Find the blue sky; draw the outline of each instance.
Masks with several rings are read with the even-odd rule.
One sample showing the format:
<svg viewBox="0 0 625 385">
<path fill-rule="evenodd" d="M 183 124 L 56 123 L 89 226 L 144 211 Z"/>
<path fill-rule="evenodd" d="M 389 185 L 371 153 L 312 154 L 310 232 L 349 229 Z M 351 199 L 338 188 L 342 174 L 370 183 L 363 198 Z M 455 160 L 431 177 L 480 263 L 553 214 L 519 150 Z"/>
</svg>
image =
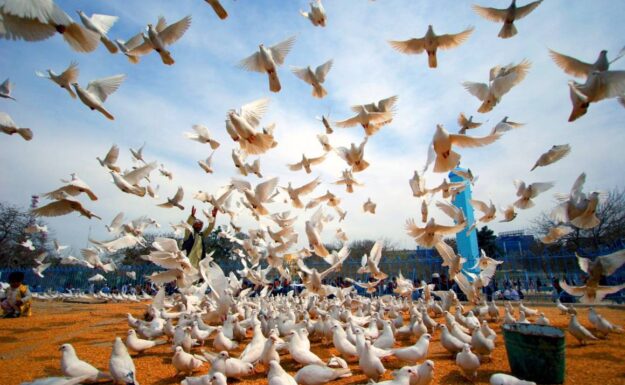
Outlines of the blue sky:
<svg viewBox="0 0 625 385">
<path fill-rule="evenodd" d="M 278 146 L 260 158 L 264 177 L 280 176 L 280 185 L 301 185 L 319 175 L 324 183 L 311 196 L 319 196 L 328 189 L 341 197 L 348 216 L 344 223 L 332 223 L 321 237 L 331 242 L 338 226 L 352 238 L 388 238 L 401 247 L 415 247 L 403 229 L 406 218 L 419 216 L 420 201 L 412 197 L 408 182 L 414 170 L 422 167 L 437 122 L 454 132 L 459 111 L 486 123 L 474 135 L 485 135 L 504 115 L 527 126 L 509 133 L 488 148 L 460 150 L 463 164 L 480 176 L 473 195 L 476 199 L 493 200 L 499 207 L 515 201 L 513 179 L 557 182 L 553 190 L 538 198 L 536 208 L 521 212 L 513 223 L 492 225 L 498 231 L 525 228 L 536 215 L 554 205 L 552 192 L 566 192 L 580 172 L 587 172 L 587 190 L 606 190 L 623 185 L 625 111 L 614 99 L 592 105 L 587 115 L 573 123 L 566 122 L 570 111 L 567 82 L 570 78 L 549 59 L 547 48 L 593 62 L 601 49 L 607 49 L 611 58 L 623 46 L 625 3 L 607 0 L 579 2 L 546 1 L 517 25 L 520 34 L 506 41 L 496 37 L 501 25 L 480 18 L 466 2 L 455 1 L 361 0 L 324 0 L 328 18 L 327 28 L 313 27 L 298 11 L 308 8 L 308 1 L 248 0 L 221 0 L 231 16 L 225 22 L 218 19 L 208 5 L 199 0 L 157 1 L 76 1 L 56 2 L 77 21 L 75 10 L 120 16 L 119 22 L 110 30 L 109 37 L 127 39 L 163 14 L 171 23 L 191 13 L 193 21 L 188 33 L 170 49 L 177 64 L 165 67 L 155 53 L 143 58 L 138 65 L 131 65 L 122 54 L 110 55 L 102 45 L 91 54 L 75 54 L 59 36 L 35 44 L 0 40 L 0 80 L 10 76 L 18 103 L 0 99 L 0 111 L 8 112 L 19 125 L 31 127 L 36 135 L 32 142 L 6 136 L 0 137 L 0 200 L 27 207 L 30 195 L 50 191 L 60 186 L 58 180 L 76 171 L 101 198 L 96 202 L 80 201 L 104 219 L 90 221 L 75 214 L 46 220 L 62 243 L 82 248 L 90 227 L 94 238 L 108 239 L 104 226 L 121 210 L 130 219 L 146 214 L 166 224 L 184 219 L 188 213 L 154 206 L 161 201 L 124 194 L 110 182 L 110 176 L 97 162 L 114 142 L 122 148 L 119 163 L 123 169 L 133 165 L 128 147 L 136 148 L 146 141 L 145 158 L 162 163 L 175 174 L 172 183 L 155 173 L 161 197 L 173 195 L 178 185 L 185 187 L 185 206 L 204 206 L 191 198 L 197 190 L 214 192 L 236 175 L 230 156 L 234 144 L 224 130 L 226 111 L 256 99 L 269 96 L 271 103 L 263 124 L 275 123 Z M 346 165 L 333 154 L 310 175 L 289 171 L 285 164 L 299 161 L 301 154 L 320 155 L 321 148 L 314 136 L 324 130 L 314 116 L 330 113 L 332 121 L 350 117 L 350 105 L 363 104 L 396 94 L 400 96 L 395 121 L 370 139 L 365 152 L 370 168 L 355 176 L 366 184 L 352 195 L 332 184 Z M 34 71 L 50 68 L 60 73 L 73 59 L 80 63 L 80 83 L 124 72 L 128 78 L 105 105 L 117 117 L 113 123 L 70 97 L 52 82 L 35 77 Z M 462 88 L 463 80 L 486 82 L 490 66 L 519 62 L 526 57 L 533 65 L 526 79 L 516 87 L 488 114 L 476 113 L 480 102 Z M 476 29 L 466 43 L 454 49 L 439 52 L 439 68 L 430 70 L 425 55 L 402 55 L 390 48 L 386 41 L 422 37 L 430 23 L 438 33 L 456 33 L 471 25 Z M 297 40 L 279 73 L 284 89 L 278 94 L 269 93 L 266 75 L 244 71 L 235 65 L 255 51 L 260 43 L 272 45 L 296 34 Z M 330 95 L 320 100 L 311 97 L 311 88 L 291 74 L 289 66 L 317 66 L 331 58 L 335 60 L 325 84 Z M 205 175 L 195 162 L 209 155 L 209 147 L 183 138 L 193 124 L 204 124 L 222 144 L 214 156 L 215 175 Z M 567 158 L 549 167 L 528 172 L 538 156 L 553 145 L 568 143 L 574 148 Z M 361 143 L 362 128 L 338 129 L 329 137 L 332 145 L 348 147 L 351 142 Z M 377 215 L 364 214 L 361 206 L 369 197 L 378 204 Z M 427 186 L 438 185 L 445 175 L 427 173 Z M 508 1 L 480 1 L 481 6 L 508 7 Z M 245 213 L 236 222 L 244 227 L 257 226 Z M 303 222 L 311 213 L 301 211 L 297 227 L 304 239 Z M 276 212 L 289 206 L 278 202 L 270 207 Z M 615 63 L 613 69 L 625 69 L 625 61 Z M 260 181 L 253 175 L 247 178 L 254 185 Z M 448 221 L 433 209 L 437 218 Z"/>
</svg>

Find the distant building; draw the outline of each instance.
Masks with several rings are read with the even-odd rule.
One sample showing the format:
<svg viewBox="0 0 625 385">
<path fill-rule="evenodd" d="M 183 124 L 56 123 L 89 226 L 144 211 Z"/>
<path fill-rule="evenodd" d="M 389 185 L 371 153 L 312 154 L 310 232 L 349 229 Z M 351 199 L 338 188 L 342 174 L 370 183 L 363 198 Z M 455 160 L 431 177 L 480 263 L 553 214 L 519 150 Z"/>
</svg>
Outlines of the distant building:
<svg viewBox="0 0 625 385">
<path fill-rule="evenodd" d="M 502 232 L 497 235 L 496 244 L 503 254 L 508 256 L 515 255 L 525 255 L 530 253 L 530 248 L 535 242 L 534 236 L 529 234 L 524 230 L 517 230 L 513 231 Z"/>
</svg>

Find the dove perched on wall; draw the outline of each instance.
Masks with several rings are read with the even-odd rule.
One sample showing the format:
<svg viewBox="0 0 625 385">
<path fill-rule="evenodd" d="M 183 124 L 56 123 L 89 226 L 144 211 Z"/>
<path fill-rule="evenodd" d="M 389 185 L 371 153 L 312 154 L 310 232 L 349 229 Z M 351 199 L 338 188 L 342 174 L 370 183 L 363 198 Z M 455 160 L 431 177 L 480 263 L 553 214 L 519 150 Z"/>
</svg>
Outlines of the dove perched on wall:
<svg viewBox="0 0 625 385">
<path fill-rule="evenodd" d="M 532 171 L 538 167 L 544 167 L 560 160 L 569 154 L 572 148 L 567 144 L 562 145 L 554 145 L 546 152 L 541 155 L 534 165 L 530 171 Z"/>
<path fill-rule="evenodd" d="M 322 83 L 324 83 L 327 74 L 330 70 L 334 61 L 329 60 L 323 64 L 319 66 L 313 71 L 309 65 L 307 68 L 291 67 L 291 71 L 299 78 L 305 82 L 313 87 L 312 95 L 316 98 L 322 98 L 327 95 L 327 91 L 323 88 Z"/>
<path fill-rule="evenodd" d="M 33 138 L 33 131 L 29 128 L 22 128 L 17 125 L 7 113 L 0 112 L 0 132 L 10 135 L 17 134 L 21 136 L 24 140 L 29 141 Z"/>
<path fill-rule="evenodd" d="M 120 337 L 116 337 L 113 346 L 109 362 L 109 368 L 111 375 L 116 383 L 121 383 L 131 385 L 139 385 L 136 379 L 136 371 L 134 363 L 126 347 Z"/>
<path fill-rule="evenodd" d="M 309 3 L 310 7 L 310 12 L 300 11 L 300 14 L 304 17 L 310 20 L 314 26 L 318 26 L 325 27 L 326 25 L 327 18 L 325 10 L 320 0 L 314 0 Z"/>
<path fill-rule="evenodd" d="M 281 90 L 281 86 L 277 72 L 277 67 L 283 64 L 287 54 L 290 52 L 297 37 L 294 36 L 271 47 L 266 47 L 262 44 L 259 45 L 259 51 L 241 61 L 239 65 L 240 67 L 249 71 L 259 72 L 268 74 L 270 91 L 274 92 L 278 92 Z"/>
<path fill-rule="evenodd" d="M 63 88 L 69 93 L 71 97 L 75 99 L 76 95 L 72 89 L 71 84 L 76 83 L 79 75 L 78 62 L 71 62 L 68 68 L 58 75 L 50 69 L 47 70 L 47 76 L 44 72 L 36 71 L 36 75 L 40 77 L 49 79 L 58 85 Z"/>
<path fill-rule="evenodd" d="M 40 41 L 47 39 L 57 33 L 62 34 L 64 39 L 75 52 L 90 52 L 96 49 L 100 40 L 99 35 L 82 27 L 76 23 L 59 7 L 51 0 L 47 1 L 29 0 L 5 0 L 0 5 L 0 38 L 11 40 Z"/>
<path fill-rule="evenodd" d="M 468 92 L 483 102 L 477 112 L 484 113 L 489 112 L 498 104 L 502 97 L 523 80 L 529 70 L 531 64 L 528 60 L 524 60 L 517 65 L 511 64 L 507 66 L 496 66 L 490 69 L 489 83 L 463 82 L 463 85 Z"/>
<path fill-rule="evenodd" d="M 189 15 L 168 26 L 164 18 L 160 17 L 155 27 L 152 23 L 147 25 L 148 30 L 147 35 L 143 34 L 143 43 L 127 52 L 129 55 L 138 56 L 146 55 L 153 50 L 159 54 L 163 63 L 167 65 L 174 65 L 174 60 L 170 53 L 165 47 L 174 43 L 182 37 L 191 25 L 191 16 Z"/>
<path fill-rule="evenodd" d="M 117 16 L 113 16 L 98 14 L 93 14 L 90 18 L 83 12 L 79 10 L 77 12 L 84 27 L 98 35 L 101 41 L 105 46 L 109 52 L 114 54 L 118 52 L 118 46 L 108 38 L 107 34 L 110 29 L 116 22 L 119 18 Z"/>
<path fill-rule="evenodd" d="M 502 22 L 504 23 L 498 35 L 501 39 L 511 38 L 517 34 L 517 30 L 514 24 L 515 21 L 524 18 L 543 2 L 540 0 L 532 2 L 520 7 L 517 7 L 516 0 L 512 0 L 510 6 L 506 9 L 501 9 L 478 6 L 479 5 L 473 5 L 473 10 L 485 19 L 496 22 Z"/>
<path fill-rule="evenodd" d="M 79 359 L 74 348 L 71 344 L 63 344 L 59 349 L 61 352 L 61 370 L 65 376 L 76 377 L 89 376 L 88 379 L 91 382 L 96 382 L 102 380 L 108 380 L 112 377 L 107 373 L 103 372 L 86 362 Z"/>
<path fill-rule="evenodd" d="M 227 12 L 223 7 L 220 2 L 220 0 L 205 0 L 206 3 L 209 4 L 220 19 L 224 20 L 228 17 L 228 13 Z"/>
<path fill-rule="evenodd" d="M 391 47 L 400 52 L 408 54 L 419 54 L 425 51 L 428 56 L 428 64 L 430 68 L 437 68 L 437 58 L 436 54 L 438 49 L 447 49 L 454 48 L 466 41 L 473 31 L 474 27 L 470 27 L 460 33 L 452 34 L 437 35 L 434 31 L 432 25 L 429 25 L 425 36 L 421 38 L 415 38 L 404 41 L 389 41 Z"/>
<path fill-rule="evenodd" d="M 104 108 L 103 104 L 109 96 L 117 90 L 126 77 L 124 74 L 121 74 L 95 80 L 88 83 L 87 88 L 83 89 L 77 82 L 72 83 L 78 97 L 84 104 L 92 110 L 97 110 L 110 120 L 114 120 L 114 116 Z"/>
</svg>

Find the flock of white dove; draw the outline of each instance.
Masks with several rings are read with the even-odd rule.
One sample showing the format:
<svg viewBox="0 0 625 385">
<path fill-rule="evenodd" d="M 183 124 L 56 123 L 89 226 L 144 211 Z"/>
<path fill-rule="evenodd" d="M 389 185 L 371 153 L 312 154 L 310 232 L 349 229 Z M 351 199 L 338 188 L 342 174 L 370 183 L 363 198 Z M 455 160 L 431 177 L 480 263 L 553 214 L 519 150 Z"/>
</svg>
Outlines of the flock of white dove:
<svg viewBox="0 0 625 385">
<path fill-rule="evenodd" d="M 112 377 L 117 383 L 137 384 L 135 368 L 127 349 L 139 352 L 166 341 L 152 340 L 164 335 L 174 342 L 173 364 L 179 372 L 190 374 L 210 360 L 211 374 L 197 378 L 189 377 L 182 384 L 225 385 L 227 378 L 241 378 L 252 373 L 256 363 L 265 365 L 270 385 L 320 385 L 352 373 L 338 356 L 327 365 L 310 350 L 309 334 L 332 342 L 344 359 L 357 359 L 361 371 L 376 382 L 385 370 L 381 359 L 392 355 L 413 365 L 426 358 L 431 334 L 440 328 L 442 345 L 451 353 L 467 378 L 474 378 L 480 364 L 494 348 L 494 335 L 485 318 L 500 319 L 496 304 L 483 301 L 482 288 L 488 285 L 499 263 L 482 253 L 476 275 L 463 270 L 464 260 L 442 239 L 494 220 L 513 221 L 517 215 L 514 209 L 531 209 L 537 196 L 553 187 L 553 183 L 515 181 L 518 199 L 500 211 L 492 202 L 470 201 L 483 215 L 470 224 L 462 211 L 448 202 L 477 178 L 470 170 L 456 169 L 462 156 L 455 149 L 490 145 L 506 132 L 524 125 L 504 118 L 484 137 L 467 136 L 466 132 L 482 125 L 461 113 L 458 119 L 459 133 L 451 134 L 441 125 L 436 126 L 425 167 L 415 172 L 409 183 L 415 197 L 422 199 L 421 225 L 409 218 L 405 230 L 423 247 L 436 247 L 449 273 L 476 308 L 466 313 L 452 291 L 439 293 L 440 301 L 435 301 L 427 284 L 416 289 L 411 281 L 398 276 L 396 292 L 402 299 L 361 298 L 352 293 L 353 288 L 343 289 L 324 284 L 324 278 L 338 270 L 350 254 L 347 234 L 339 228 L 334 236 L 344 244 L 340 251 L 328 251 L 322 240 L 323 227 L 336 218 L 324 212 L 324 206 L 334 209 L 340 223 L 347 214 L 340 206 L 342 200 L 328 190 L 304 203 L 301 198 L 312 193 L 322 182 L 318 177 L 301 186 L 278 186 L 278 177 L 255 184 L 236 178 L 214 194 L 200 190 L 194 197 L 229 217 L 231 227 L 218 234 L 241 246 L 231 258 L 240 259 L 243 269 L 227 277 L 209 255 L 195 268 L 173 239 L 157 238 L 145 259 L 165 269 L 147 278 L 162 288 L 150 306 L 150 322 L 128 318 L 131 329 L 125 344 L 116 337 L 108 375 L 78 359 L 72 345 L 62 345 L 62 371 L 66 378 L 36 380 L 33 384 L 74 384 Z M 155 50 L 167 66 L 175 63 L 169 47 L 183 36 L 192 23 L 189 15 L 170 25 L 163 17 L 126 41 L 107 36 L 118 17 L 78 12 L 82 25 L 76 22 L 51 0 L 0 0 L 0 39 L 38 41 L 60 34 L 76 52 L 92 52 L 102 42 L 111 53 L 121 52 L 134 64 Z M 348 194 L 363 185 L 353 175 L 369 168 L 364 149 L 369 139 L 393 120 L 397 95 L 352 108 L 355 116 L 336 122 L 320 117 L 326 132 L 317 136 L 321 148 L 318 154 L 302 154 L 301 161 L 288 166 L 293 171 L 303 170 L 308 174 L 334 151 L 348 165 L 334 184 L 344 185 Z M 569 82 L 572 110 L 569 122 L 582 117 L 593 102 L 616 97 L 625 107 L 625 71 L 611 71 L 608 66 L 625 54 L 624 49 L 610 62 L 604 50 L 592 65 L 551 50 L 553 61 L 570 75 L 586 79 L 583 83 Z M 274 137 L 275 125 L 260 126 L 270 101 L 262 98 L 226 112 L 226 131 L 236 144 L 232 151 L 233 163 L 241 175 L 262 177 L 259 158 L 249 162 L 247 156 L 264 154 L 278 145 Z M 62 264 L 77 264 L 106 272 L 116 271 L 115 263 L 100 257 L 144 242 L 143 231 L 159 223 L 146 216 L 127 222 L 121 212 L 106 229 L 117 237 L 109 241 L 91 240 L 93 247 L 81 250 L 83 259 L 60 255 L 64 246 L 54 243 Z M 581 173 L 568 194 L 557 194 L 560 203 L 550 215 L 559 224 L 541 239 L 544 243 L 553 243 L 576 228 L 589 229 L 600 224 L 595 212 L 602 194 L 582 191 L 586 175 Z M 174 175 L 163 166 L 143 159 L 143 147 L 131 150 L 133 160 L 143 165 L 124 171 L 117 163 L 120 149 L 114 144 L 103 159 L 97 159 L 122 193 L 159 198 L 150 176 L 156 170 L 171 181 Z M 79 66 L 74 61 L 60 75 L 51 70 L 37 75 L 51 80 L 89 108 L 112 120 L 115 116 L 105 108 L 106 99 L 120 87 L 126 75 L 116 75 L 91 81 L 84 89 L 78 84 Z M 464 82 L 463 87 L 482 102 L 477 112 L 486 113 L 494 109 L 503 96 L 524 79 L 532 64 L 527 60 L 491 68 L 488 83 Z M 36 216 L 60 216 L 75 211 L 88 218 L 99 217 L 73 198 L 85 194 L 92 201 L 99 199 L 86 183 L 75 174 L 44 196 L 51 201 L 32 211 Z M 588 302 L 595 302 L 624 287 L 599 287 L 600 277 L 610 275 L 625 262 L 624 251 L 590 261 L 580 257 L 580 265 L 592 278 L 582 287 L 569 287 L 563 282 L 564 289 Z M 430 25 L 424 37 L 388 42 L 393 49 L 406 54 L 427 54 L 429 68 L 437 67 L 437 49 L 452 49 L 470 38 L 474 27 L 458 33 L 438 35 Z M 281 91 L 278 70 L 297 40 L 294 36 L 272 46 L 259 45 L 258 51 L 240 62 L 240 68 L 267 74 L 270 92 Z M 541 0 L 517 7 L 515 0 L 506 10 L 472 6 L 481 17 L 504 24 L 498 36 L 506 40 L 518 34 L 514 22 L 527 16 L 541 4 Z M 379 269 L 383 246 L 378 241 L 368 255 L 362 256 L 360 274 L 371 274 L 373 282 L 350 281 L 370 292 L 388 275 Z M 421 385 L 430 383 L 435 364 L 428 359 L 420 365 L 403 367 L 387 385 Z M 298 296 L 268 297 L 271 271 L 292 281 L 293 260 L 306 289 Z M 322 98 L 328 94 L 322 83 L 333 66 L 331 59 L 315 68 L 292 68 L 293 74 L 312 86 L 312 97 Z M 297 209 L 317 209 L 304 224 L 308 247 L 293 252 L 300 236 L 293 226 L 297 217 L 289 212 L 272 212 L 269 206 L 281 198 Z M 212 156 L 220 145 L 205 126 L 195 125 L 187 138 L 210 146 L 213 152 L 197 164 L 207 173 L 213 173 Z M 334 127 L 363 127 L 365 136 L 360 143 L 337 148 L 329 143 Z M 242 231 L 233 220 L 244 210 L 259 221 L 268 218 L 276 227 L 249 229 L 246 239 L 236 237 Z M 550 165 L 566 156 L 572 149 L 566 144 L 553 146 L 536 161 L 531 170 Z M 465 180 L 427 188 L 425 173 L 433 163 L 433 173 L 454 172 Z M 1 131 L 31 140 L 34 132 L 15 123 L 6 113 L 0 112 Z M 321 0 L 310 2 L 310 11 L 300 13 L 316 27 L 325 27 L 327 18 Z M 453 225 L 439 225 L 428 214 L 429 203 L 439 191 L 444 199 L 435 205 L 452 219 Z M 280 367 L 280 353 L 286 350 L 302 368 L 294 378 Z M 513 318 L 514 309 L 507 303 L 504 322 L 524 322 L 537 311 L 519 305 L 519 321 Z M 184 189 L 181 185 L 174 196 L 165 198 L 158 206 L 183 210 Z M 582 342 L 593 337 L 572 315 L 569 330 Z M 331 266 L 323 272 L 308 267 L 303 260 L 315 253 Z M 606 334 L 618 329 L 593 311 L 589 321 Z M 239 358 L 229 357 L 228 352 L 244 340 L 248 327 L 255 333 Z M 241 290 L 242 278 L 264 287 L 259 297 L 249 298 L 250 289 Z M 214 353 L 194 354 L 191 350 L 213 335 Z M 520 384 L 527 383 L 504 374 L 494 374 L 491 384 Z M 205 0 L 222 20 L 229 16 L 218 0 Z M 165 299 L 162 284 L 175 282 L 181 293 Z M 41 277 L 49 265 L 41 253 L 33 270 Z M 417 337 L 415 345 L 393 349 L 396 339 Z M 0 97 L 14 99 L 8 78 L 0 87 Z M 193 231 L 187 223 L 171 224 L 175 232 Z M 367 199 L 362 210 L 375 215 L 376 203 Z M 410 299 L 414 290 L 423 290 L 423 298 L 414 304 Z M 114 300 L 141 300 L 144 296 L 108 297 Z M 441 325 L 429 315 L 446 317 Z M 410 324 L 404 324 L 403 313 L 410 314 Z M 48 231 L 36 225 L 30 233 Z M 106 280 L 99 273 L 89 281 Z M 204 210 L 210 223 L 216 216 Z M 35 249 L 29 239 L 22 246 Z M 543 315 L 536 322 L 549 324 Z M 54 299 L 46 293 L 39 298 Z"/>
</svg>

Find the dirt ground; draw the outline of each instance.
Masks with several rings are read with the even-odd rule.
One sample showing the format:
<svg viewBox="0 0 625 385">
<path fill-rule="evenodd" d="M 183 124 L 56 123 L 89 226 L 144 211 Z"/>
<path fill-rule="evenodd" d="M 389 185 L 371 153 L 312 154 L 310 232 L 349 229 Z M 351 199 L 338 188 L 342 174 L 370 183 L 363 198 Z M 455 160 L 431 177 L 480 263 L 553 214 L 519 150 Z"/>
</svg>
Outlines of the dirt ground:
<svg viewBox="0 0 625 385">
<path fill-rule="evenodd" d="M 70 342 L 76 349 L 80 358 L 101 369 L 107 370 L 113 340 L 116 335 L 125 338 L 128 327 L 126 321 L 127 311 L 139 318 L 146 308 L 146 304 L 111 304 L 89 305 L 35 302 L 32 318 L 10 319 L 0 319 L 0 385 L 16 385 L 35 378 L 61 375 L 59 345 Z M 586 346 L 579 346 L 574 338 L 567 333 L 566 340 L 566 384 L 587 385 L 608 385 L 625 384 L 625 334 L 611 334 L 607 340 L 591 342 Z M 138 382 L 142 385 L 162 385 L 179 384 L 183 377 L 175 377 L 175 370 L 171 363 L 171 345 L 162 345 L 140 356 L 133 356 L 137 371 Z M 428 358 L 435 362 L 435 374 L 433 384 L 468 384 L 469 382 L 462 377 L 451 356 L 439 344 L 440 333 L 436 332 L 431 344 Z M 487 384 L 490 376 L 497 372 L 510 372 L 502 336 L 498 335 L 492 361 L 480 366 L 477 384 Z M 335 381 L 333 385 L 366 384 L 367 380 L 358 368 L 357 362 L 350 362 L 354 376 Z M 566 328 L 568 321 L 554 307 L 539 307 L 556 327 Z M 614 324 L 625 325 L 625 310 L 602 308 L 598 311 Z M 312 341 L 312 350 L 326 361 L 333 354 L 337 354 L 334 348 Z M 266 384 L 266 374 L 259 373 L 243 381 L 239 381 L 239 385 L 255 385 Z M 286 355 L 281 357 L 281 365 L 293 375 L 301 367 Z M 388 370 L 382 379 L 391 379 L 391 370 L 404 365 L 394 358 L 384 364 Z M 588 328 L 587 309 L 578 308 L 578 318 Z M 208 364 L 195 374 L 206 374 L 210 368 Z M 231 354 L 235 356 L 243 350 L 245 344 Z M 500 334 L 500 325 L 490 324 Z M 207 349 L 212 351 L 212 343 L 208 343 Z M 397 346 L 409 344 L 406 340 Z M 231 384 L 238 382 L 230 379 Z"/>
</svg>

